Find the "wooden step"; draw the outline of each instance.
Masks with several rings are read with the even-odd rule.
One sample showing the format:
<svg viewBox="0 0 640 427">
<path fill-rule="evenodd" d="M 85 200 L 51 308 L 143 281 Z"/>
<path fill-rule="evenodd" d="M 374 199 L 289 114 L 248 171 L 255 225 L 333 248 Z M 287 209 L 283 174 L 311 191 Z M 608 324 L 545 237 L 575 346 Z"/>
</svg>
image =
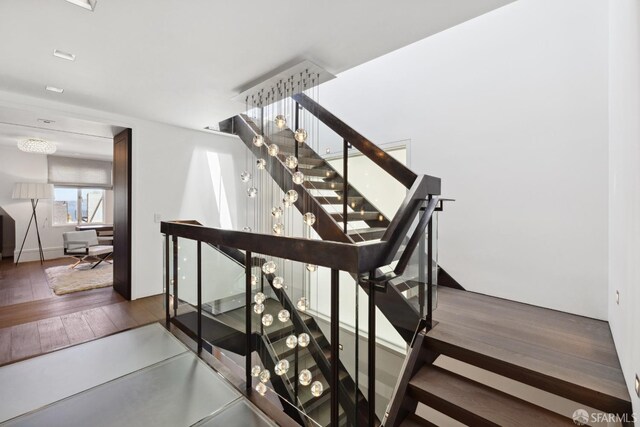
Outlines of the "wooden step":
<svg viewBox="0 0 640 427">
<path fill-rule="evenodd" d="M 436 427 L 436 425 L 430 422 L 415 414 L 410 414 L 400 423 L 400 427 Z"/>
<path fill-rule="evenodd" d="M 348 234 L 356 243 L 366 241 L 372 240 L 379 239 L 385 234 L 386 228 L 382 227 L 373 227 L 369 228 L 365 228 L 353 230 L 348 230 Z"/>
<path fill-rule="evenodd" d="M 438 308 L 433 312 L 437 325 L 426 335 L 425 348 L 543 390 L 609 413 L 630 414 L 632 410 L 630 399 L 607 322 L 469 292 L 439 287 L 438 292 Z"/>
<path fill-rule="evenodd" d="M 330 181 L 331 182 L 323 181 L 304 181 L 303 186 L 308 189 L 325 190 L 342 191 L 344 185 L 340 182 L 336 182 Z"/>
<path fill-rule="evenodd" d="M 367 212 L 360 211 L 356 212 L 347 212 L 347 221 L 383 221 L 384 217 L 378 212 Z M 343 220 L 342 213 L 334 213 L 336 212 L 330 214 L 335 220 L 339 222 Z"/>
<path fill-rule="evenodd" d="M 325 159 L 317 158 L 301 157 L 297 160 L 299 161 L 299 166 L 302 165 L 306 165 L 316 167 L 326 165 Z"/>
<path fill-rule="evenodd" d="M 411 396 L 430 407 L 463 423 L 475 426 L 551 426 L 574 425 L 572 420 L 514 397 L 438 367 L 431 365 L 424 365 L 409 382 L 409 392 Z"/>
<path fill-rule="evenodd" d="M 327 205 L 341 205 L 343 202 L 343 196 L 327 196 L 325 197 L 319 197 L 317 198 L 320 203 Z M 364 197 L 355 196 L 353 197 L 348 197 L 347 203 L 353 208 L 351 209 L 356 209 L 360 207 L 364 202 Z"/>
<path fill-rule="evenodd" d="M 327 168 L 311 168 L 299 167 L 299 171 L 301 171 L 305 176 L 309 176 L 327 178 L 333 178 L 337 176 L 337 171 Z"/>
</svg>

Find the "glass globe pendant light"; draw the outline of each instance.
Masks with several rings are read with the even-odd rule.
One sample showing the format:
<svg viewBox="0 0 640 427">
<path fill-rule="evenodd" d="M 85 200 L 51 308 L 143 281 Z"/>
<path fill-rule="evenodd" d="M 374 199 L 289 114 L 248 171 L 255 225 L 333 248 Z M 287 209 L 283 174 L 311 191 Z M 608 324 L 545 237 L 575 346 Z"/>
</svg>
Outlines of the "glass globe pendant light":
<svg viewBox="0 0 640 427">
<path fill-rule="evenodd" d="M 260 375 L 261 371 L 261 367 L 258 365 L 254 365 L 251 369 L 250 373 L 252 377 L 257 377 Z"/>
<path fill-rule="evenodd" d="M 264 326 L 271 326 L 273 322 L 273 316 L 270 314 L 264 314 L 261 321 Z"/>
<path fill-rule="evenodd" d="M 257 147 L 261 147 L 264 143 L 264 137 L 261 135 L 255 135 L 253 138 L 253 144 Z"/>
<path fill-rule="evenodd" d="M 298 200 L 298 193 L 294 190 L 290 190 L 285 194 L 285 198 L 289 200 L 289 202 L 293 204 L 294 203 Z"/>
<path fill-rule="evenodd" d="M 304 214 L 303 219 L 305 224 L 309 226 L 311 226 L 315 223 L 316 219 L 316 217 L 313 213 L 309 212 L 308 212 Z"/>
<path fill-rule="evenodd" d="M 278 319 L 283 323 L 287 322 L 290 318 L 290 314 L 288 310 L 284 309 L 282 310 L 280 310 L 278 314 Z"/>
<path fill-rule="evenodd" d="M 275 144 L 271 144 L 268 148 L 268 154 L 271 156 L 277 156 L 279 152 L 279 147 L 274 143 Z"/>
<path fill-rule="evenodd" d="M 298 171 L 297 171 L 293 173 L 292 179 L 295 184 L 300 185 L 304 182 L 304 175 L 302 172 Z"/>
<path fill-rule="evenodd" d="M 261 158 L 256 161 L 256 165 L 259 170 L 264 170 L 266 166 L 266 161 L 263 159 Z"/>
<path fill-rule="evenodd" d="M 317 265 L 312 264 L 308 264 L 307 263 L 306 268 L 309 272 L 313 272 L 317 271 Z"/>
<path fill-rule="evenodd" d="M 265 384 L 261 382 L 257 384 L 255 388 L 258 393 L 262 396 L 263 396 L 266 394 L 267 388 Z"/>
<path fill-rule="evenodd" d="M 297 337 L 294 335 L 290 335 L 286 340 L 285 342 L 287 347 L 291 349 L 295 348 L 297 344 Z"/>
<path fill-rule="evenodd" d="M 277 276 L 273 278 L 272 284 L 274 288 L 279 289 L 280 289 L 284 287 L 284 278 L 280 276 Z"/>
<path fill-rule="evenodd" d="M 298 337 L 298 345 L 303 348 L 307 347 L 308 346 L 310 342 L 310 338 L 309 335 L 305 333 L 301 333 Z"/>
<path fill-rule="evenodd" d="M 273 217 L 276 218 L 280 218 L 283 213 L 283 211 L 282 207 L 278 206 L 273 208 L 271 212 Z"/>
<path fill-rule="evenodd" d="M 287 156 L 285 160 L 285 165 L 290 169 L 294 169 L 297 165 L 298 167 L 298 160 L 295 156 L 289 155 L 291 156 Z"/>
<path fill-rule="evenodd" d="M 251 187 L 247 189 L 247 194 L 249 198 L 254 198 L 256 197 L 258 193 L 258 189 L 255 187 Z"/>
<path fill-rule="evenodd" d="M 263 303 L 257 303 L 255 304 L 253 309 L 256 314 L 261 314 L 263 313 L 265 308 Z"/>
<path fill-rule="evenodd" d="M 319 381 L 314 381 L 311 385 L 311 393 L 313 396 L 318 397 L 322 395 L 323 391 L 323 386 L 321 382 Z"/>
<path fill-rule="evenodd" d="M 250 181 L 252 176 L 250 172 L 246 171 L 245 171 L 241 173 L 240 177 L 242 182 L 246 182 Z"/>
<path fill-rule="evenodd" d="M 300 128 L 296 130 L 294 136 L 295 140 L 299 143 L 303 143 L 306 141 L 307 137 L 307 133 L 305 129 Z"/>
<path fill-rule="evenodd" d="M 283 359 L 278 362 L 275 367 L 275 373 L 280 376 L 286 374 L 290 366 L 289 361 L 285 359 Z"/>
<path fill-rule="evenodd" d="M 296 308 L 300 311 L 304 312 L 305 311 L 308 309 L 308 302 L 306 298 L 304 297 L 300 297 L 302 298 L 299 298 L 296 304 Z"/>
<path fill-rule="evenodd" d="M 304 386 L 306 386 L 310 384 L 312 380 L 312 376 L 311 372 L 307 369 L 304 369 L 300 371 L 299 376 L 299 383 Z"/>
<path fill-rule="evenodd" d="M 272 230 L 274 235 L 282 235 L 282 234 L 284 230 L 284 225 L 281 223 L 277 223 L 273 225 Z"/>
<path fill-rule="evenodd" d="M 263 304 L 266 299 L 265 293 L 259 292 L 255 294 L 254 298 L 254 302 L 257 304 Z"/>
<path fill-rule="evenodd" d="M 262 271 L 266 274 L 271 274 L 275 273 L 277 269 L 277 265 L 272 261 L 268 261 L 264 263 L 262 267 Z"/>
<path fill-rule="evenodd" d="M 277 115 L 274 120 L 275 124 L 279 129 L 283 129 L 286 125 L 286 119 L 284 115 Z"/>
<path fill-rule="evenodd" d="M 265 383 L 269 381 L 270 379 L 270 371 L 266 369 L 261 372 L 260 371 L 259 378 L 261 383 Z"/>
</svg>

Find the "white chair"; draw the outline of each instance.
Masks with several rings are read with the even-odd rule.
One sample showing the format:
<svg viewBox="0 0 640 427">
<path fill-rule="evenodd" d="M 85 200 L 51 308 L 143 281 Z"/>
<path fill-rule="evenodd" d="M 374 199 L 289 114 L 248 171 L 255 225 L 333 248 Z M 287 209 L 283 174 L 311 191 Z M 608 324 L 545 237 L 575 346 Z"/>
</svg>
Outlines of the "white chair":
<svg viewBox="0 0 640 427">
<path fill-rule="evenodd" d="M 84 231 L 75 231 L 63 233 L 64 249 L 64 254 L 74 258 L 78 261 L 69 267 L 72 269 L 84 262 L 90 263 L 95 262 L 91 269 L 95 268 L 101 263 L 109 258 L 113 253 L 113 245 L 100 245 L 98 239 L 97 234 L 95 230 L 86 230 Z"/>
</svg>

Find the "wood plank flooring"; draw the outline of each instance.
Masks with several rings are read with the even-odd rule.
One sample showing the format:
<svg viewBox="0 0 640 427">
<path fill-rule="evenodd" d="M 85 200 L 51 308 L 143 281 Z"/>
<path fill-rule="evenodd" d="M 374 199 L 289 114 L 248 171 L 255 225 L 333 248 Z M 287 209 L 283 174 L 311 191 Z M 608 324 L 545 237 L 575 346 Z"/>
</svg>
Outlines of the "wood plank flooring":
<svg viewBox="0 0 640 427">
<path fill-rule="evenodd" d="M 47 260 L 43 266 L 38 262 L 21 263 L 17 267 L 9 260 L 0 261 L 0 365 L 31 357 L 115 333 L 124 330 L 163 320 L 164 316 L 163 296 L 159 295 L 128 302 L 111 288 L 98 289 L 57 296 L 50 290 L 44 269 L 48 267 L 69 264 L 69 259 Z"/>
</svg>

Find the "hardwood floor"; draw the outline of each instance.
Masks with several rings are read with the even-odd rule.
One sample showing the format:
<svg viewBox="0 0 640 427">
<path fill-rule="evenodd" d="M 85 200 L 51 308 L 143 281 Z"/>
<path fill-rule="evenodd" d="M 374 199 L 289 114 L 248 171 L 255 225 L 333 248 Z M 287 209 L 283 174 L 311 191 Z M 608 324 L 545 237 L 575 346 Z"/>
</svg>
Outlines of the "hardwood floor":
<svg viewBox="0 0 640 427">
<path fill-rule="evenodd" d="M 43 266 L 38 262 L 21 263 L 16 267 L 11 260 L 0 261 L 0 365 L 6 364 L 107 335 L 164 319 L 163 299 L 161 295 L 131 301 L 127 301 L 111 288 L 103 288 L 57 296 L 50 290 L 44 270 L 48 267 L 69 264 L 69 259 L 47 260 Z"/>
</svg>

